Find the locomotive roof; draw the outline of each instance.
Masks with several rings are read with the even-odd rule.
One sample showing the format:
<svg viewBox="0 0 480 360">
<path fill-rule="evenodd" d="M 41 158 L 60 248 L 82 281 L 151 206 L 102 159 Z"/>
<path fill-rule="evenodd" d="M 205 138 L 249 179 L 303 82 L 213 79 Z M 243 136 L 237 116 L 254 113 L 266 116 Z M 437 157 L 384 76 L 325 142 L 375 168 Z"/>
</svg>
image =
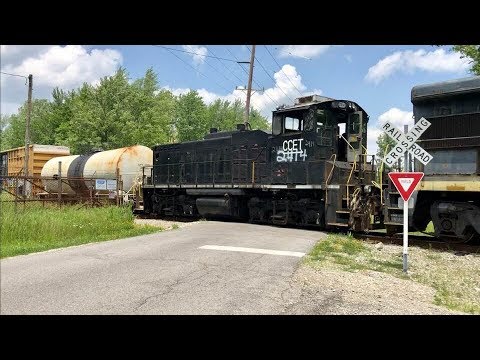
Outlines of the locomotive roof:
<svg viewBox="0 0 480 360">
<path fill-rule="evenodd" d="M 480 92 L 480 76 L 474 76 L 476 77 L 471 77 L 451 80 L 414 86 L 411 91 L 411 102 L 414 103 L 426 99 L 450 95 L 474 92 Z"/>
<path fill-rule="evenodd" d="M 287 105 L 280 107 L 273 111 L 274 113 L 278 113 L 287 112 L 294 110 L 304 110 L 309 108 L 310 106 L 318 104 L 337 102 L 349 102 L 355 104 L 359 110 L 365 111 L 359 104 L 354 101 L 350 100 L 342 99 L 342 100 L 321 96 L 317 96 L 318 101 L 312 101 L 305 103 L 301 103 L 287 106 Z"/>
</svg>

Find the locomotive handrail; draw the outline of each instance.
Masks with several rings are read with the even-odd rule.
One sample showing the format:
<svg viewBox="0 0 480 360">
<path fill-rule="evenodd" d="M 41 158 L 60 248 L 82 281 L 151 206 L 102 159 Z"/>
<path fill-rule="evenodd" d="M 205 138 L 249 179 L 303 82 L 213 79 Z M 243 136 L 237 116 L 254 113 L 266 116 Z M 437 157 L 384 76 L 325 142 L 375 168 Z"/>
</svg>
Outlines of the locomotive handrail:
<svg viewBox="0 0 480 360">
<path fill-rule="evenodd" d="M 383 184 L 383 172 L 384 162 L 382 161 L 380 168 L 380 175 L 379 173 L 380 181 L 380 185 L 382 188 Z M 384 189 L 380 188 L 381 192 L 380 190 L 381 205 L 384 205 L 383 200 L 383 190 Z M 383 157 L 384 159 L 388 151 L 389 147 L 388 143 L 384 151 Z"/>
<path fill-rule="evenodd" d="M 328 182 L 330 179 L 332 174 L 335 167 L 336 157 L 337 154 L 332 154 L 332 155 L 329 160 L 331 160 L 333 156 L 333 161 L 332 168 L 330 171 L 329 175 L 327 177 L 325 185 L 325 206 L 329 205 L 328 204 Z"/>
<path fill-rule="evenodd" d="M 255 161 L 252 161 L 252 185 L 254 185 L 254 181 L 255 169 Z"/>
<path fill-rule="evenodd" d="M 355 153 L 354 161 L 352 165 L 352 168 L 350 172 L 349 176 L 347 180 L 346 188 L 347 192 L 347 208 L 349 208 L 349 202 L 350 204 L 349 195 L 349 183 L 352 176 L 353 172 L 356 168 L 356 155 Z"/>
<path fill-rule="evenodd" d="M 367 160 L 367 155 L 368 157 L 367 151 L 368 151 L 366 147 L 362 146 L 364 145 L 362 143 L 361 146 L 365 152 L 361 155 L 364 157 L 364 169 L 365 171 Z"/>
</svg>

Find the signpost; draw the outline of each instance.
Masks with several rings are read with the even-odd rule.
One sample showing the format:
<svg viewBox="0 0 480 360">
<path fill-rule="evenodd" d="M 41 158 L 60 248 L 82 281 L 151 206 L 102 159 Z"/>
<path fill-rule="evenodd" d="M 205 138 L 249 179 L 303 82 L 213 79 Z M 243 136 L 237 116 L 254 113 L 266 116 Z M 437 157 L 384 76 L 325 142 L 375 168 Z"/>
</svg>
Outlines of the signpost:
<svg viewBox="0 0 480 360">
<path fill-rule="evenodd" d="M 388 175 L 400 194 L 403 200 L 403 259 L 403 271 L 407 272 L 408 244 L 408 201 L 416 187 L 423 177 L 425 173 L 419 172 L 390 172 Z"/>
<path fill-rule="evenodd" d="M 422 117 L 419 121 L 415 123 L 412 129 L 408 132 L 404 133 L 397 128 L 392 123 L 386 122 L 381 129 L 397 143 L 382 161 L 387 165 L 391 166 L 403 156 L 401 155 L 410 153 L 424 165 L 426 165 L 432 160 L 432 156 L 419 145 L 414 142 L 424 133 L 431 124 L 429 121 Z M 403 271 L 407 273 L 408 247 L 408 202 L 417 185 L 424 176 L 424 172 L 390 172 L 388 175 L 400 194 L 403 200 Z M 405 171 L 408 171 L 407 162 L 405 160 Z M 406 160 L 409 157 L 405 156 Z"/>
</svg>

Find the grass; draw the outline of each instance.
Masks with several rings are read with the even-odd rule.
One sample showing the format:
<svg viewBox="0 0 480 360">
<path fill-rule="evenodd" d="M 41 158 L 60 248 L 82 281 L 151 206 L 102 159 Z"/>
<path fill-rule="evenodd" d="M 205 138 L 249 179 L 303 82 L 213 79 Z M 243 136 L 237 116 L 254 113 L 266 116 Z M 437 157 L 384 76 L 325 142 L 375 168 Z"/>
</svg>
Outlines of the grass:
<svg viewBox="0 0 480 360">
<path fill-rule="evenodd" d="M 162 230 L 155 227 L 144 225 L 143 226 L 134 224 L 134 217 L 129 207 L 114 207 L 82 208 L 78 205 L 59 208 L 55 206 L 48 206 L 44 208 L 41 204 L 29 204 L 25 209 L 20 205 L 15 213 L 13 204 L 2 202 L 0 206 L 0 258 L 42 251 L 57 248 L 134 236 L 156 232 Z"/>
<path fill-rule="evenodd" d="M 326 239 L 317 243 L 305 259 L 306 263 L 315 268 L 331 268 L 354 272 L 369 270 L 387 273 L 402 279 L 415 281 L 432 287 L 437 291 L 433 300 L 435 304 L 455 310 L 473 314 L 480 314 L 480 257 L 455 256 L 451 253 L 432 250 L 421 249 L 413 247 L 409 248 L 409 270 L 408 274 L 403 273 L 403 265 L 402 250 L 401 246 L 388 245 L 389 249 L 377 250 L 374 245 L 366 243 L 348 236 L 329 234 Z"/>
</svg>

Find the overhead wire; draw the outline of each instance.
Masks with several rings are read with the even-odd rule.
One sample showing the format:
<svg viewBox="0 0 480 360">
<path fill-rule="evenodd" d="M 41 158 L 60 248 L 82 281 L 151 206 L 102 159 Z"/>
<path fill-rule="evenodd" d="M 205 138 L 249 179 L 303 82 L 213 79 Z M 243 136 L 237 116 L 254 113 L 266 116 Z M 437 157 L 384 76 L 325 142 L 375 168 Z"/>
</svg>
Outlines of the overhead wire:
<svg viewBox="0 0 480 360">
<path fill-rule="evenodd" d="M 199 70 L 184 60 L 173 52 L 168 48 L 164 48 L 168 51 L 178 59 L 191 68 L 196 72 L 197 72 L 203 76 L 208 79 L 209 77 Z M 212 79 L 213 82 L 220 87 L 228 92 L 230 92 L 231 91 L 225 88 L 225 87 L 214 80 Z"/>
<path fill-rule="evenodd" d="M 263 70 L 272 80 L 284 94 L 288 99 L 294 103 L 294 99 L 293 101 L 288 95 L 281 87 L 276 81 L 269 73 L 258 59 L 255 55 L 255 60 L 256 60 Z M 252 51 L 247 47 L 249 49 L 250 53 Z"/>
<path fill-rule="evenodd" d="M 226 61 L 232 62 L 236 62 L 235 60 L 223 58 L 215 57 L 217 56 L 206 55 L 198 53 L 185 50 L 177 49 L 168 47 L 161 45 L 154 45 L 152 46 L 163 48 L 168 50 L 186 53 L 195 55 L 200 56 L 213 58 L 220 59 Z"/>
<path fill-rule="evenodd" d="M 238 64 L 242 70 L 246 73 L 246 74 L 248 78 L 249 74 L 241 65 L 239 60 L 231 51 L 227 46 L 227 51 L 236 59 Z M 280 104 L 269 96 L 267 92 L 264 92 L 264 96 L 265 94 L 276 107 L 280 106 Z M 260 88 L 264 88 L 264 87 L 258 84 L 254 77 L 252 79 L 255 85 Z"/>
<path fill-rule="evenodd" d="M 21 77 L 25 79 L 25 85 L 27 85 L 28 77 L 23 75 L 9 73 L 2 71 L 0 71 L 1 74 L 3 74 L 12 76 L 17 77 Z"/>
<path fill-rule="evenodd" d="M 238 77 L 233 71 L 233 70 L 229 68 L 223 63 L 222 58 L 216 56 L 214 52 L 209 48 L 206 46 L 207 48 L 223 66 L 224 67 L 235 77 L 241 82 L 244 81 Z"/>
<path fill-rule="evenodd" d="M 170 48 L 162 46 L 158 46 L 156 47 L 161 47 L 167 50 L 168 51 L 177 58 L 194 70 L 203 76 L 208 79 L 209 77 L 205 74 L 193 66 L 177 55 Z M 204 60 L 205 63 L 217 72 L 223 76 L 229 81 L 233 81 L 227 77 L 212 65 L 208 62 Z M 229 94 L 232 92 L 228 89 L 212 78 L 211 80 L 217 85 L 223 89 Z M 238 95 L 234 93 L 232 93 L 233 96 L 240 99 Z M 207 56 L 205 55 L 199 54 L 202 56 Z"/>
<path fill-rule="evenodd" d="M 266 45 L 264 45 L 264 46 L 268 53 L 272 58 L 276 64 L 285 76 L 290 82 L 294 87 L 300 95 L 301 97 L 302 95 L 302 93 L 301 92 L 291 80 L 289 76 L 283 71 L 283 67 L 280 66 L 280 65 L 271 53 Z"/>
<path fill-rule="evenodd" d="M 0 72 L 2 74 L 13 76 L 21 77 L 27 79 L 28 79 L 28 77 L 23 75 L 9 73 L 1 71 Z"/>
</svg>

